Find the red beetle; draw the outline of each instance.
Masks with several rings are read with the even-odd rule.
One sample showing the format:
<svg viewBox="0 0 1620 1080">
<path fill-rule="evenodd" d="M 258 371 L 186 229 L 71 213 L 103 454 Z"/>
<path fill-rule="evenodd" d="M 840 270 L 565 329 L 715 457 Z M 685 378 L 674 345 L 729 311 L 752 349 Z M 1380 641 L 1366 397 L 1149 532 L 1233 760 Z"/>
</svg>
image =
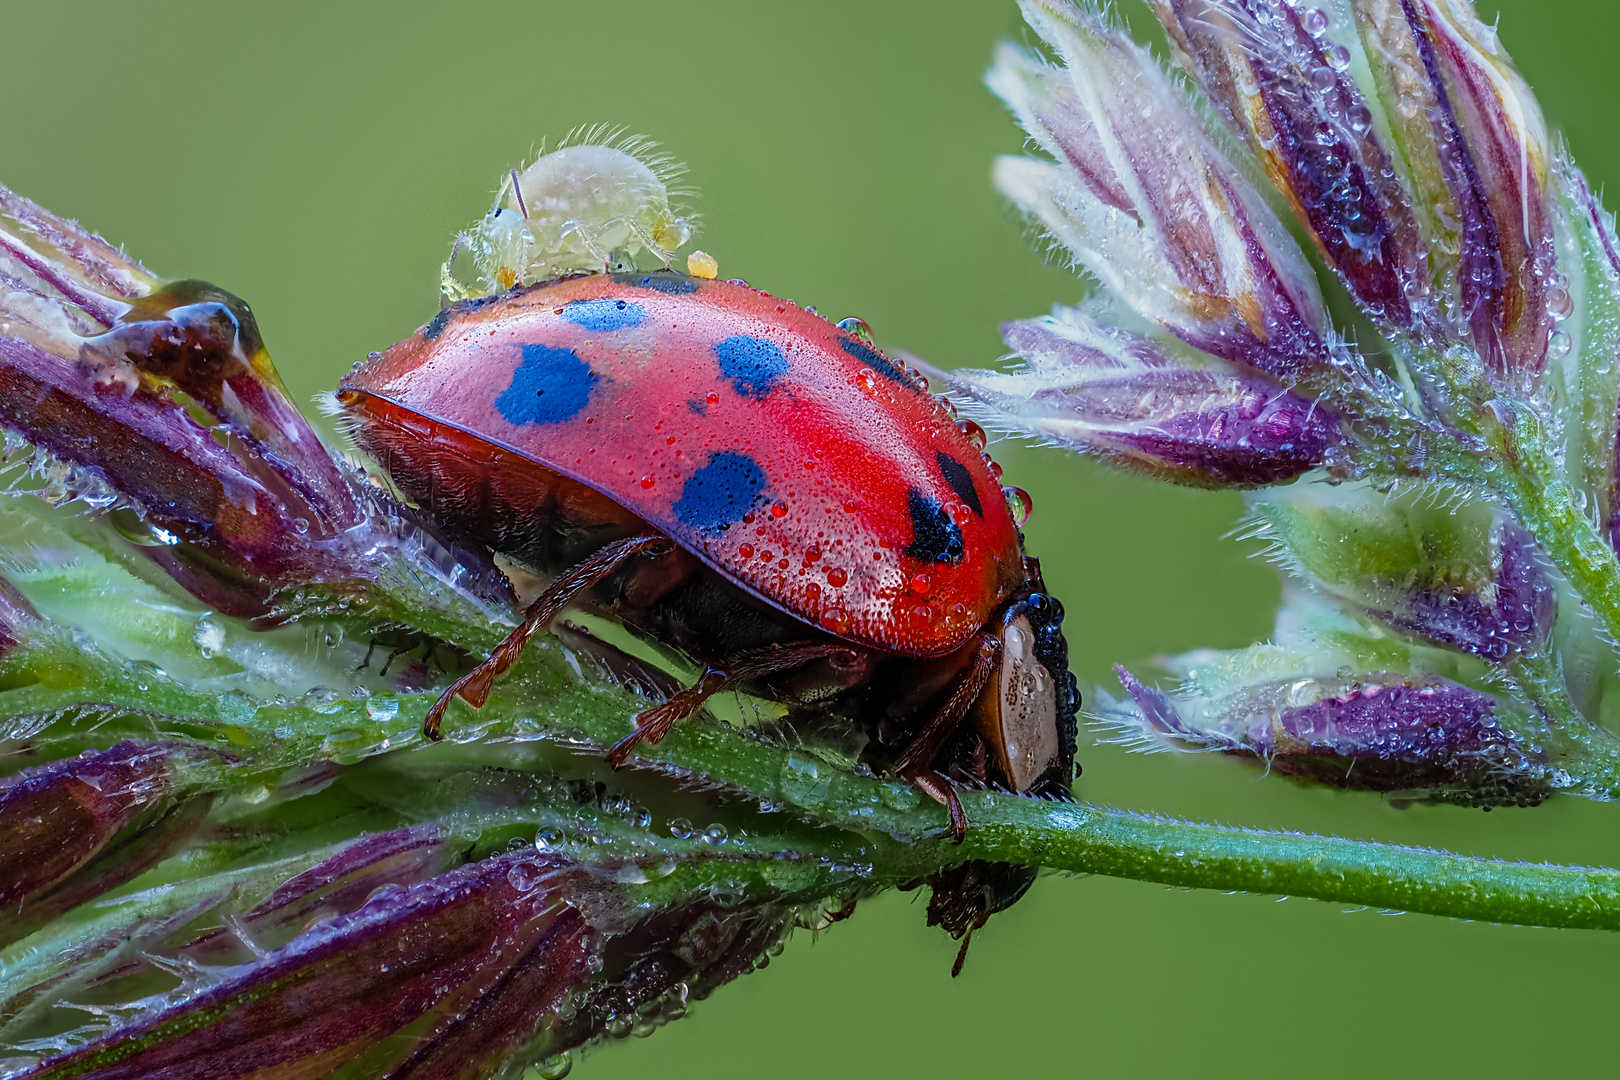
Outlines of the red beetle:
<svg viewBox="0 0 1620 1080">
<path fill-rule="evenodd" d="M 433 738 L 454 695 L 478 707 L 530 638 L 571 604 L 617 620 L 635 633 L 679 649 L 706 670 L 697 683 L 638 715 L 636 730 L 610 753 L 617 766 L 642 739 L 653 743 L 715 693 L 731 687 L 784 703 L 795 731 L 854 737 L 862 761 L 906 777 L 947 807 L 958 838 L 967 825 L 952 782 L 1062 798 L 1073 770 L 1076 696 L 1061 632 L 1061 605 L 1045 595 L 1036 560 L 1024 556 L 1017 524 L 982 448 L 916 378 L 857 336 L 762 290 L 666 272 L 576 276 L 452 305 L 416 334 L 354 370 L 337 394 L 361 447 L 438 520 L 529 566 L 551 581 L 518 630 L 437 702 L 424 725 Z"/>
</svg>

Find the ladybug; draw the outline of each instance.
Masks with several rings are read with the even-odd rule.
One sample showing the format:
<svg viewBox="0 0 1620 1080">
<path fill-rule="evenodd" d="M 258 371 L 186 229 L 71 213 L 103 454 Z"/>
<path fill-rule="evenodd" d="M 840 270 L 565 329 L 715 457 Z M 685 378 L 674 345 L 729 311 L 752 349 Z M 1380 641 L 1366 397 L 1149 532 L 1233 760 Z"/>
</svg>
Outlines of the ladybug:
<svg viewBox="0 0 1620 1080">
<path fill-rule="evenodd" d="M 869 767 L 905 777 L 947 808 L 958 841 L 968 825 L 955 786 L 982 786 L 1034 797 L 1066 798 L 1075 751 L 1077 697 L 1061 630 L 1062 606 L 1048 595 L 975 426 L 957 423 L 920 377 L 887 358 L 865 337 L 745 284 L 662 271 L 569 276 L 454 303 L 409 338 L 355 368 L 336 394 L 357 444 L 438 521 L 531 568 L 550 583 L 509 638 L 440 697 L 424 724 L 433 739 L 454 697 L 479 707 L 529 639 L 571 606 L 617 621 L 638 636 L 675 648 L 704 668 L 701 678 L 636 716 L 635 730 L 608 754 L 619 767 L 639 741 L 655 742 L 719 691 L 737 689 L 782 703 L 794 731 L 842 738 Z M 968 915 L 942 913 L 942 922 L 967 929 L 1023 890 L 980 869 L 961 884 Z"/>
</svg>

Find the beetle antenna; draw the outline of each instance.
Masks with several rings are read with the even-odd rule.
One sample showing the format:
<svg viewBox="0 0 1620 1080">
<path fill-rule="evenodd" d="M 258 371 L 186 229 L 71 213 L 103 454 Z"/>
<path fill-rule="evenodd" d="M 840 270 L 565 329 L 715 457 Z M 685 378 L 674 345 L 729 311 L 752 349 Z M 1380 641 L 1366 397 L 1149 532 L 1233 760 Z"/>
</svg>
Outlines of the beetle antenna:
<svg viewBox="0 0 1620 1080">
<path fill-rule="evenodd" d="M 515 167 L 510 170 L 510 175 L 514 194 L 519 207 L 525 219 L 529 217 L 519 181 L 518 172 Z"/>
</svg>

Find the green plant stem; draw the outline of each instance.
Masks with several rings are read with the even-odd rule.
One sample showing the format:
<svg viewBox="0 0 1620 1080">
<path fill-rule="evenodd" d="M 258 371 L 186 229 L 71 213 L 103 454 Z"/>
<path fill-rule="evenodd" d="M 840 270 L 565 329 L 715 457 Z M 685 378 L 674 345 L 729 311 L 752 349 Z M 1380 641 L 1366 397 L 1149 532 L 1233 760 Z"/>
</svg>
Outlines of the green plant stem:
<svg viewBox="0 0 1620 1080">
<path fill-rule="evenodd" d="M 1620 799 L 1620 740 L 1592 723 L 1579 711 L 1569 697 L 1564 678 L 1551 658 L 1544 656 L 1517 656 L 1508 664 L 1511 677 L 1523 696 L 1539 710 L 1548 727 L 1553 756 L 1565 769 L 1580 780 L 1582 793 L 1590 797 L 1607 800 Z"/>
<path fill-rule="evenodd" d="M 963 850 L 979 858 L 1035 862 L 1054 868 L 1188 887 L 1284 894 L 1390 909 L 1504 923 L 1612 930 L 1620 929 L 1620 872 L 1499 861 L 1429 850 L 1317 836 L 1188 823 L 1130 813 L 1002 798 L 969 801 L 970 831 Z"/>
<path fill-rule="evenodd" d="M 1519 864 L 1352 840 L 1178 822 L 1130 813 L 983 793 L 963 794 L 971 828 L 960 846 L 945 836 L 945 810 L 903 783 L 848 772 L 704 718 L 679 726 L 659 745 L 640 749 L 636 765 L 762 799 L 803 825 L 822 830 L 819 839 L 798 842 L 817 853 L 802 869 L 769 860 L 735 872 L 781 888 L 807 888 L 828 860 L 871 867 L 862 877 L 876 887 L 918 877 L 973 857 L 1199 888 L 1276 893 L 1464 918 L 1548 926 L 1620 929 L 1620 872 Z M 628 732 L 635 702 L 629 695 L 595 692 L 557 678 L 555 649 L 539 645 L 480 713 L 453 710 L 455 745 L 424 746 L 417 731 L 433 693 L 401 695 L 387 717 L 367 717 L 367 701 L 339 701 L 315 709 L 267 704 L 223 719 L 214 699 L 45 638 L 7 659 L 7 671 L 37 675 L 41 681 L 0 698 L 10 715 L 51 711 L 73 701 L 100 701 L 116 709 L 159 711 L 170 731 L 185 725 L 226 733 L 245 759 L 228 769 L 200 770 L 195 782 L 216 790 L 256 781 L 288 762 L 320 755 L 321 733 L 349 729 L 355 738 L 343 748 L 362 757 L 388 753 L 443 757 L 519 742 L 549 742 L 577 751 L 601 751 Z M 770 880 L 778 870 L 795 880 Z"/>
<path fill-rule="evenodd" d="M 1521 524 L 1534 536 L 1545 553 L 1606 628 L 1611 639 L 1620 642 L 1620 559 L 1576 503 L 1574 496 L 1549 448 L 1541 423 L 1527 410 L 1519 409 L 1512 424 L 1493 425 L 1487 435 L 1503 464 L 1490 476 L 1493 485 L 1516 514 Z"/>
</svg>

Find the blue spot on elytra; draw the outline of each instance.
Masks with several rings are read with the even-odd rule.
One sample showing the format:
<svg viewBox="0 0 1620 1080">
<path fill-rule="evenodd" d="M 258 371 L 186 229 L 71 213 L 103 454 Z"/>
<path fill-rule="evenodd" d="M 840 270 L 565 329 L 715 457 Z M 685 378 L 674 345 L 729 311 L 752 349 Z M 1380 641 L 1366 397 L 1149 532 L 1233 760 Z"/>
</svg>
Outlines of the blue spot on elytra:
<svg viewBox="0 0 1620 1080">
<path fill-rule="evenodd" d="M 425 340 L 435 340 L 445 329 L 451 316 L 450 309 L 443 309 L 422 329 L 422 335 Z"/>
<path fill-rule="evenodd" d="M 965 543 L 960 529 L 945 510 L 939 501 L 914 488 L 908 494 L 908 507 L 914 530 L 914 539 L 906 549 L 908 555 L 920 561 L 953 564 L 960 562 L 965 552 Z"/>
<path fill-rule="evenodd" d="M 763 398 L 773 387 L 775 380 L 789 369 L 789 362 L 781 350 L 773 342 L 746 335 L 734 335 L 715 345 L 713 349 L 723 374 L 732 380 L 736 392 L 744 397 Z"/>
<path fill-rule="evenodd" d="M 561 317 L 589 331 L 598 332 L 608 332 L 639 326 L 646 318 L 645 309 L 635 303 L 608 298 L 574 301 L 564 305 Z"/>
<path fill-rule="evenodd" d="M 750 456 L 734 451 L 720 451 L 712 455 L 708 462 L 687 479 L 673 510 L 679 521 L 706 534 L 717 535 L 738 521 L 758 503 L 766 485 L 765 473 Z"/>
<path fill-rule="evenodd" d="M 689 278 L 671 274 L 660 274 L 656 272 L 639 278 L 627 278 L 621 279 L 625 284 L 673 295 L 686 295 L 696 292 L 699 287 L 697 283 Z"/>
<path fill-rule="evenodd" d="M 496 406 L 502 417 L 514 425 L 557 423 L 569 420 L 585 408 L 597 376 L 590 370 L 589 365 L 571 350 L 536 344 L 521 345 L 523 361 L 514 372 L 511 384 L 496 400 Z"/>
</svg>

